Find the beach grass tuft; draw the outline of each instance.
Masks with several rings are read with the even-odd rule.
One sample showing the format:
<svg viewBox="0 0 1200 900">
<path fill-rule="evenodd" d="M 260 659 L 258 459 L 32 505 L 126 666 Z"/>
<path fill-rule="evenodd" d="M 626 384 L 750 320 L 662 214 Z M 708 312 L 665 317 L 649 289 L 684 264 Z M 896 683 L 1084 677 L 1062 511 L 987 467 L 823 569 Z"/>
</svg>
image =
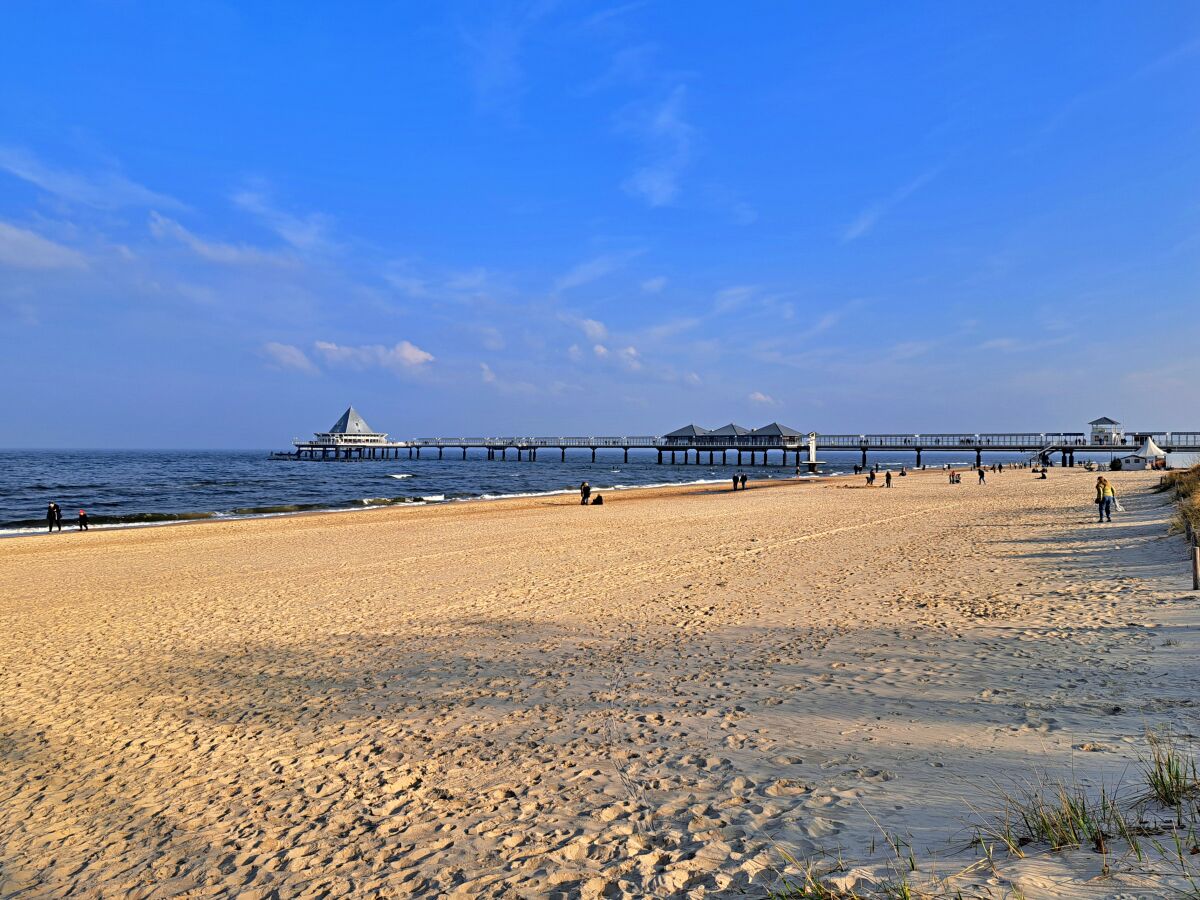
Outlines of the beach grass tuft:
<svg viewBox="0 0 1200 900">
<path fill-rule="evenodd" d="M 1157 489 L 1160 492 L 1170 492 L 1177 503 L 1177 513 L 1172 525 L 1172 531 L 1176 533 L 1185 532 L 1195 541 L 1200 535 L 1200 466 L 1195 466 L 1188 469 L 1169 472 L 1163 478 Z"/>
<path fill-rule="evenodd" d="M 1190 804 L 1193 808 L 1200 799 L 1200 774 L 1194 754 L 1181 748 L 1171 732 L 1148 732 L 1147 737 L 1150 749 L 1149 758 L 1142 763 L 1142 773 L 1150 798 L 1166 809 L 1177 810 L 1181 820 L 1183 807 Z"/>
</svg>

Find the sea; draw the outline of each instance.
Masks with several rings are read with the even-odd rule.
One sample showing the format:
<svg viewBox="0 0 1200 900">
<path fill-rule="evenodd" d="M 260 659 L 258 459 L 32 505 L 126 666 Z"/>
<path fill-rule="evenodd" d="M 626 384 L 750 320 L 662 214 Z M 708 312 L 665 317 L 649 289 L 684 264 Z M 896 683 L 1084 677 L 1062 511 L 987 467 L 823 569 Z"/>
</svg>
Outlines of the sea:
<svg viewBox="0 0 1200 900">
<path fill-rule="evenodd" d="M 595 494 L 641 487 L 728 482 L 737 465 L 657 464 L 654 451 L 631 451 L 628 463 L 619 451 L 599 450 L 595 464 L 585 452 L 569 452 L 565 463 L 556 451 L 543 451 L 536 461 L 517 461 L 512 450 L 507 461 L 487 460 L 482 451 L 471 451 L 464 462 L 459 451 L 448 451 L 445 457 L 401 460 L 325 461 L 272 460 L 268 451 L 210 451 L 0 450 L 0 537 L 46 530 L 46 506 L 55 501 L 62 509 L 65 529 L 74 527 L 79 509 L 87 510 L 90 527 L 141 527 L 189 521 L 286 515 L 313 511 L 372 510 L 391 506 L 485 501 L 491 499 L 575 493 L 581 481 L 589 480 Z M 823 453 L 820 477 L 849 473 L 860 458 L 858 453 Z M 778 454 L 771 454 L 776 464 L 741 467 L 753 480 L 796 478 L 795 467 L 777 465 Z M 928 467 L 973 465 L 973 453 L 925 455 Z M 913 464 L 913 454 L 875 453 L 870 461 L 895 471 Z M 1023 459 L 1020 455 L 995 454 L 984 461 L 1009 463 Z"/>
</svg>

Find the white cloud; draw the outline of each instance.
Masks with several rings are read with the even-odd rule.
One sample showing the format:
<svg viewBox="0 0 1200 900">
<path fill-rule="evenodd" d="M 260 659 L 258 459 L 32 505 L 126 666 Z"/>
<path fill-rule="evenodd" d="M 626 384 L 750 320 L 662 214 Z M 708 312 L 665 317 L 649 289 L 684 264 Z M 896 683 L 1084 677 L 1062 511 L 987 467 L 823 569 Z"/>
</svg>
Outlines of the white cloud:
<svg viewBox="0 0 1200 900">
<path fill-rule="evenodd" d="M 688 384 L 694 386 L 698 386 L 702 384 L 702 379 L 696 372 L 689 372 L 684 377 L 684 381 Z"/>
<path fill-rule="evenodd" d="M 327 234 L 328 218 L 318 214 L 312 214 L 302 217 L 285 212 L 273 206 L 263 193 L 250 190 L 243 190 L 233 195 L 233 202 L 241 208 L 257 216 L 262 220 L 286 242 L 299 250 L 314 250 L 328 245 Z"/>
<path fill-rule="evenodd" d="M 580 324 L 585 334 L 589 340 L 596 342 L 602 341 L 608 337 L 608 331 L 605 325 L 601 322 L 591 319 L 583 319 Z"/>
<path fill-rule="evenodd" d="M 76 251 L 29 231 L 0 221 L 0 267 L 43 270 L 60 269 L 81 269 L 87 266 L 85 258 Z"/>
<path fill-rule="evenodd" d="M 738 285 L 723 289 L 717 292 L 714 307 L 714 312 L 723 313 L 731 311 L 740 307 L 750 299 L 758 292 L 759 288 L 753 285 Z"/>
<path fill-rule="evenodd" d="M 1025 340 L 1009 337 L 994 338 L 983 342 L 979 345 L 979 350 L 1009 353 L 1031 352 L 1045 349 L 1066 343 L 1072 339 L 1070 335 L 1065 335 L 1042 340 Z"/>
<path fill-rule="evenodd" d="M 748 399 L 750 402 L 762 405 L 774 405 L 776 401 L 770 396 L 764 393 L 755 390 L 748 395 Z"/>
<path fill-rule="evenodd" d="M 434 361 L 434 356 L 404 339 L 391 348 L 381 345 L 345 346 L 329 342 L 317 341 L 314 346 L 318 353 L 331 365 L 345 365 L 356 369 L 381 368 L 397 371 L 411 371 L 418 370 L 428 363 Z"/>
<path fill-rule="evenodd" d="M 31 154 L 15 147 L 0 147 L 0 170 L 29 183 L 48 193 L 70 202 L 101 209 L 112 209 L 134 206 L 181 209 L 184 205 L 174 198 L 151 190 L 114 171 L 88 176 L 53 168 L 44 164 Z"/>
<path fill-rule="evenodd" d="M 599 358 L 605 358 L 609 355 L 609 351 L 607 347 L 601 344 L 596 344 L 593 348 L 594 354 Z"/>
<path fill-rule="evenodd" d="M 618 351 L 618 358 L 625 367 L 632 371 L 640 370 L 642 366 L 640 355 L 636 348 L 632 346 L 628 346 Z"/>
<path fill-rule="evenodd" d="M 843 242 L 850 242 L 865 236 L 871 232 L 882 218 L 897 206 L 932 180 L 938 173 L 940 169 L 930 169 L 899 188 L 886 198 L 864 209 L 845 231 L 842 238 Z"/>
<path fill-rule="evenodd" d="M 288 369 L 303 372 L 307 374 L 316 374 L 319 370 L 302 350 L 296 346 L 274 342 L 269 342 L 263 345 L 262 350 L 275 366 L 282 369 Z"/>
<path fill-rule="evenodd" d="M 653 208 L 671 204 L 678 196 L 682 173 L 690 161 L 694 130 L 683 117 L 683 109 L 687 88 L 678 84 L 659 105 L 634 117 L 634 121 L 626 126 L 626 130 L 638 134 L 647 146 L 649 161 L 634 171 L 624 184 L 626 191 L 639 196 Z"/>
<path fill-rule="evenodd" d="M 580 348 L 577 344 L 572 344 L 567 350 L 567 354 L 570 359 L 577 362 L 581 360 L 583 356 L 582 350 Z"/>
<path fill-rule="evenodd" d="M 430 292 L 427 283 L 424 279 L 393 273 L 384 273 L 384 280 L 395 289 L 414 299 L 426 298 L 430 296 Z"/>
<path fill-rule="evenodd" d="M 626 260 L 611 256 L 600 256 L 577 265 L 555 282 L 554 291 L 559 292 L 578 287 L 600 279 L 620 267 Z"/>
<path fill-rule="evenodd" d="M 208 241 L 199 237 L 174 220 L 167 218 L 157 212 L 151 211 L 149 225 L 151 232 L 160 239 L 173 239 L 192 250 L 195 254 L 212 262 L 233 265 L 295 265 L 295 260 L 284 255 L 242 244 L 238 245 L 228 243 Z"/>
<path fill-rule="evenodd" d="M 497 379 L 495 374 L 487 363 L 480 363 L 481 376 L 484 383 L 495 383 Z"/>
<path fill-rule="evenodd" d="M 641 284 L 641 288 L 644 292 L 654 294 L 661 292 L 668 283 L 668 279 L 662 275 L 644 280 Z"/>
</svg>

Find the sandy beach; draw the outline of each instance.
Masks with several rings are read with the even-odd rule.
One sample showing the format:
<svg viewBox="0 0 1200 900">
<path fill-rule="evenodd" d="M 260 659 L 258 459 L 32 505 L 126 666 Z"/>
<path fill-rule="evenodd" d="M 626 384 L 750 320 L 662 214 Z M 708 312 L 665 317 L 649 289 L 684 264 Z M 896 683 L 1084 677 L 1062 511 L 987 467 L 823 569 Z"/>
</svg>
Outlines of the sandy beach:
<svg viewBox="0 0 1200 900">
<path fill-rule="evenodd" d="M 925 858 L 970 861 L 968 815 L 992 783 L 1048 768 L 1094 784 L 1132 770 L 1149 727 L 1193 728 L 1200 683 L 1200 613 L 1181 538 L 1166 536 L 1170 510 L 1151 472 L 1113 475 L 1127 512 L 1111 525 L 1095 525 L 1091 473 L 1055 468 L 1045 482 L 1020 469 L 953 486 L 936 470 L 868 490 L 860 478 L 763 484 L 735 494 L 718 486 L 609 493 L 606 506 L 581 508 L 571 496 L 20 538 L 0 545 L 0 895 L 137 897 L 460 896 L 531 897 L 764 896 L 787 860 L 836 853 L 871 870 L 883 854 L 883 832 L 902 836 Z M 1066 854 L 1011 862 L 967 877 L 974 890 L 1021 890 L 1026 897 L 1112 896 L 1090 863 Z"/>
</svg>

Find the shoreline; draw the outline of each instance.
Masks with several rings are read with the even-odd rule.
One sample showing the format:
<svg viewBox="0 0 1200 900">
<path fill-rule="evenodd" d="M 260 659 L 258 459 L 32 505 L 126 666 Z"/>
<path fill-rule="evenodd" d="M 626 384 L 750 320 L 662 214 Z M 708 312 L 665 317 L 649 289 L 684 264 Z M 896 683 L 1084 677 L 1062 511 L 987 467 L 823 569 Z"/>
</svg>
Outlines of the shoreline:
<svg viewBox="0 0 1200 900">
<path fill-rule="evenodd" d="M 228 514 L 215 512 L 179 513 L 180 518 L 146 522 L 101 523 L 90 524 L 88 531 L 115 532 L 179 526 L 191 526 L 357 513 L 378 512 L 482 503 L 500 503 L 554 497 L 578 497 L 577 489 L 564 488 L 541 492 L 517 493 L 508 495 L 467 497 L 438 500 L 416 499 L 374 504 L 364 503 L 359 506 L 331 507 L 292 511 L 240 514 Z M 687 482 L 593 487 L 593 495 L 603 492 L 625 494 L 650 491 L 683 491 L 730 483 L 730 478 L 720 479 L 701 479 Z M 823 483 L 836 479 L 861 477 L 852 474 L 836 473 L 828 475 L 807 475 L 751 480 L 746 483 L 758 489 L 769 486 L 819 481 Z M 18 539 L 46 536 L 49 532 L 43 527 L 30 527 L 24 529 L 0 530 L 0 543 Z M 62 534 L 73 533 L 82 534 L 70 518 L 64 520 Z M 910 472 L 908 478 L 918 473 Z"/>
</svg>

